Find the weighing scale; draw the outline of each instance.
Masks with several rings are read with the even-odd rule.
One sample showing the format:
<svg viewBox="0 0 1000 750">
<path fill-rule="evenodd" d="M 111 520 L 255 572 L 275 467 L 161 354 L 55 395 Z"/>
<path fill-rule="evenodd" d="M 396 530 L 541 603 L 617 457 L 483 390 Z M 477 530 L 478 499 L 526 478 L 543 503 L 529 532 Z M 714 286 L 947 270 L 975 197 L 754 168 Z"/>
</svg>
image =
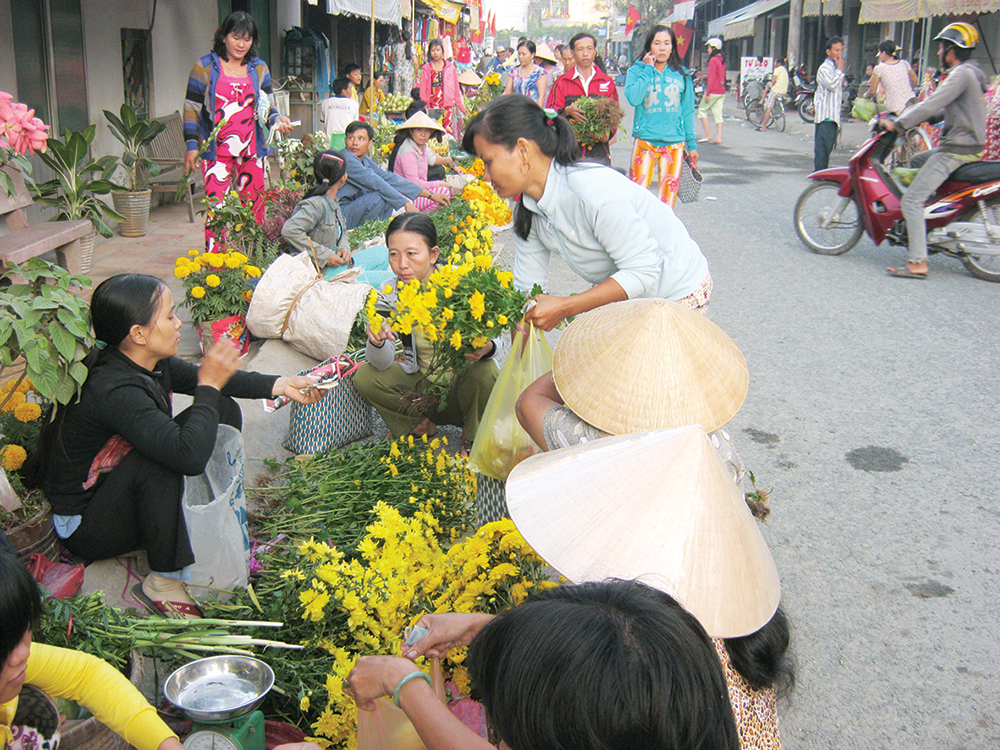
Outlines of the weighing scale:
<svg viewBox="0 0 1000 750">
<path fill-rule="evenodd" d="M 165 698 L 195 723 L 194 729 L 182 743 L 187 750 L 265 750 L 265 721 L 263 713 L 256 709 L 273 686 L 274 674 L 268 665 L 254 658 L 235 655 L 227 655 L 201 659 L 179 668 L 167 678 L 164 687 Z"/>
</svg>

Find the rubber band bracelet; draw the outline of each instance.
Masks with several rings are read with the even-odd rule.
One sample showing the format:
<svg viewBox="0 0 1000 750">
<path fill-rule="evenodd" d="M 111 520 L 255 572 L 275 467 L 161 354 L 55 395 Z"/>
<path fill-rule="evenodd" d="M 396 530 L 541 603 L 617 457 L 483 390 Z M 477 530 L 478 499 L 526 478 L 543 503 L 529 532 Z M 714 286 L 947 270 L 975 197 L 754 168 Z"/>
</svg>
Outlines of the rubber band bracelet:
<svg viewBox="0 0 1000 750">
<path fill-rule="evenodd" d="M 401 708 L 399 700 L 399 695 L 402 688 L 411 680 L 420 678 L 425 680 L 429 685 L 433 687 L 433 682 L 430 675 L 422 671 L 415 671 L 403 677 L 396 686 L 392 698 L 393 702 L 397 708 Z"/>
</svg>

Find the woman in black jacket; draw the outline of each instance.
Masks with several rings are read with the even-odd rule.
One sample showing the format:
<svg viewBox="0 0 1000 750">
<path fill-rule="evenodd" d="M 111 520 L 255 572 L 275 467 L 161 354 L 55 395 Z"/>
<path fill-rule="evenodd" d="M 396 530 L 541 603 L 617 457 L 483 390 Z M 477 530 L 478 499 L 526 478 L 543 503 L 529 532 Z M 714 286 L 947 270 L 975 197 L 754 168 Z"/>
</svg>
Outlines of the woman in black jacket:
<svg viewBox="0 0 1000 750">
<path fill-rule="evenodd" d="M 56 531 L 70 551 L 89 560 L 110 558 L 135 549 L 146 549 L 151 573 L 134 593 L 163 613 L 197 615 L 198 609 L 183 585 L 187 569 L 194 561 L 181 504 L 184 477 L 203 473 L 214 447 L 219 423 L 242 427 L 241 409 L 232 398 L 267 398 L 284 395 L 303 403 L 314 403 L 322 394 L 315 390 L 299 393 L 312 382 L 302 375 L 288 378 L 238 371 L 239 353 L 231 343 L 222 340 L 207 352 L 200 367 L 177 358 L 181 321 L 176 317 L 173 296 L 162 280 L 137 273 L 111 277 L 97 287 L 91 300 L 91 315 L 98 346 L 87 361 L 89 373 L 78 402 L 62 409 L 42 433 L 39 448 L 25 472 L 40 484 L 53 508 Z M 194 395 L 193 404 L 175 418 L 171 415 L 173 392 Z"/>
</svg>

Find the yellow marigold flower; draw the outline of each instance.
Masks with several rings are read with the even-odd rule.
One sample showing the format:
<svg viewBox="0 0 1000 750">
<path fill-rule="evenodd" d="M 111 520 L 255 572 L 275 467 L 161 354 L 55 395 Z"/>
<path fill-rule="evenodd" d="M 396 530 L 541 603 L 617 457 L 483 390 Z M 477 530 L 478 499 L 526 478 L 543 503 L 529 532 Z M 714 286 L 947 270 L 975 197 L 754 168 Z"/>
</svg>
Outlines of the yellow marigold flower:
<svg viewBox="0 0 1000 750">
<path fill-rule="evenodd" d="M 222 257 L 218 254 L 213 254 L 210 256 L 206 256 L 209 265 L 214 268 L 220 268 L 224 265 L 224 261 Z"/>
<path fill-rule="evenodd" d="M 484 336 L 477 336 L 472 339 L 472 345 L 474 349 L 479 349 L 485 346 L 488 341 L 488 338 Z"/>
<path fill-rule="evenodd" d="M 461 332 L 456 330 L 453 333 L 449 340 L 450 345 L 456 350 L 460 349 L 462 345 L 462 339 Z"/>
<path fill-rule="evenodd" d="M 227 255 L 224 261 L 225 266 L 230 269 L 235 269 L 240 267 L 242 263 L 241 263 L 240 259 L 231 255 Z"/>
<path fill-rule="evenodd" d="M 470 310 L 473 316 L 477 321 L 482 319 L 485 312 L 485 296 L 481 291 L 477 290 L 473 294 L 470 299 L 469 304 Z"/>
<path fill-rule="evenodd" d="M 15 411 L 17 407 L 23 405 L 26 401 L 24 394 L 16 391 L 10 395 L 2 409 L 3 412 L 11 413 Z"/>
<path fill-rule="evenodd" d="M 186 257 L 182 256 L 175 259 L 175 266 L 187 265 L 191 261 Z"/>
<path fill-rule="evenodd" d="M 22 467 L 28 455 L 22 446 L 15 444 L 11 444 L 4 447 L 0 453 L 0 467 L 9 471 L 17 471 Z"/>
<path fill-rule="evenodd" d="M 195 249 L 191 249 L 187 251 L 188 256 L 193 257 L 197 257 L 199 254 L 199 250 Z"/>
<path fill-rule="evenodd" d="M 176 278 L 181 279 L 185 278 L 191 274 L 191 268 L 187 264 L 182 266 L 176 266 L 173 272 L 173 274 Z"/>
<path fill-rule="evenodd" d="M 194 286 L 190 292 L 191 296 L 195 299 L 200 299 L 204 297 L 207 291 L 201 286 Z"/>
<path fill-rule="evenodd" d="M 243 268 L 245 274 L 250 278 L 259 278 L 262 273 L 260 268 L 256 266 L 247 264 Z"/>
<path fill-rule="evenodd" d="M 23 423 L 31 422 L 37 420 L 41 415 L 41 408 L 39 404 L 31 402 L 26 402 L 15 408 L 14 415 L 17 420 Z"/>
<path fill-rule="evenodd" d="M 213 288 L 217 287 L 221 284 L 221 280 L 219 276 L 214 274 L 209 274 L 205 280 L 206 285 Z"/>
<path fill-rule="evenodd" d="M 501 325 L 506 325 L 508 322 L 508 317 L 502 314 L 498 316 L 497 322 Z"/>
</svg>

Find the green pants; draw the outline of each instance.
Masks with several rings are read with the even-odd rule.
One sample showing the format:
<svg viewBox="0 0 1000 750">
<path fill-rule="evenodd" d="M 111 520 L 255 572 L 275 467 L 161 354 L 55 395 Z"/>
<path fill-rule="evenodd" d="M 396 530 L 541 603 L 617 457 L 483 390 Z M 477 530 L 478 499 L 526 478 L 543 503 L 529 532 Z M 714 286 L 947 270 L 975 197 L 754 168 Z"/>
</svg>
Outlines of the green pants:
<svg viewBox="0 0 1000 750">
<path fill-rule="evenodd" d="M 498 368 L 491 359 L 468 364 L 455 379 L 448 391 L 445 408 L 421 413 L 410 412 L 408 396 L 414 389 L 422 376 L 418 373 L 408 374 L 395 362 L 386 370 L 379 370 L 367 363 L 362 364 L 354 375 L 354 384 L 360 395 L 375 407 L 386 423 L 394 438 L 409 434 L 425 417 L 437 424 L 457 425 L 464 428 L 465 439 L 470 442 L 475 439 L 481 418 L 498 374 Z"/>
</svg>

